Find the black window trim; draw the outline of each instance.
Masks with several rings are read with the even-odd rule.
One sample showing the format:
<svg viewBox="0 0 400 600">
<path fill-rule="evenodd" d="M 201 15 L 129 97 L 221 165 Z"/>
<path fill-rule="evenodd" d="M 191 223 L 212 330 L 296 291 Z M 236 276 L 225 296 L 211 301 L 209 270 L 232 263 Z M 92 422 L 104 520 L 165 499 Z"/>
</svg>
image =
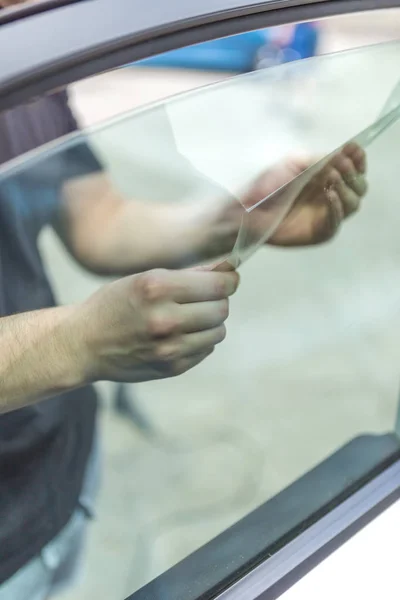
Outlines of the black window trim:
<svg viewBox="0 0 400 600">
<path fill-rule="evenodd" d="M 400 459 L 322 518 L 269 559 L 257 567 L 233 586 L 218 596 L 214 600 L 275 600 L 337 549 L 379 515 L 400 499 Z"/>
<path fill-rule="evenodd" d="M 2 25 L 13 22 L 35 15 L 77 2 L 84 1 L 82 0 L 40 0 L 40 2 L 35 2 L 33 3 L 28 1 L 22 4 L 18 4 L 7 8 L 4 8 L 0 14 L 0 25 Z"/>
<path fill-rule="evenodd" d="M 127 600 L 232 600 L 270 600 L 276 597 L 324 556 L 335 548 L 335 542 L 339 545 L 394 500 L 400 497 L 400 439 L 395 431 L 379 435 L 363 434 L 351 440 L 290 485 L 183 560 L 132 594 Z M 305 556 L 297 550 L 304 546 L 308 550 Z M 248 588 L 248 596 L 244 592 Z"/>
</svg>

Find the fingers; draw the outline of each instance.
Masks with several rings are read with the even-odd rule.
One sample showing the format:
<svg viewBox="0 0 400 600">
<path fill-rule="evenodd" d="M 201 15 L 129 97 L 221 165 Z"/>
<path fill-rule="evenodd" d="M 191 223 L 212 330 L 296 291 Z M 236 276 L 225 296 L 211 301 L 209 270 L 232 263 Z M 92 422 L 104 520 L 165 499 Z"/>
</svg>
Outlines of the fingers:
<svg viewBox="0 0 400 600">
<path fill-rule="evenodd" d="M 220 326 L 226 321 L 229 315 L 229 303 L 228 299 L 217 301 L 180 304 L 167 303 L 163 305 L 157 306 L 152 310 L 148 320 L 148 326 L 150 333 L 154 339 L 163 339 L 187 333 L 192 333 L 210 329 Z"/>
<path fill-rule="evenodd" d="M 344 211 L 342 202 L 338 193 L 335 189 L 331 188 L 326 191 L 328 203 L 327 201 L 328 220 L 327 224 L 326 229 L 322 237 L 324 239 L 329 239 L 333 235 L 334 235 L 340 226 L 342 221 L 344 218 Z"/>
<path fill-rule="evenodd" d="M 159 361 L 172 364 L 183 358 L 205 353 L 209 354 L 217 344 L 221 343 L 226 338 L 226 329 L 224 325 L 207 330 L 166 339 L 164 342 L 158 344 L 157 348 L 156 357 Z"/>
<path fill-rule="evenodd" d="M 363 166 L 363 160 L 352 159 L 346 152 L 342 151 L 332 159 L 331 164 L 340 174 L 343 180 L 351 191 L 360 197 L 364 196 L 367 190 L 366 178 L 356 165 L 358 165 L 361 169 Z"/>
<path fill-rule="evenodd" d="M 171 271 L 159 269 L 134 276 L 134 293 L 138 294 L 145 303 L 154 305 L 170 301 L 180 304 L 221 300 L 229 297 L 236 291 L 239 283 L 239 276 L 235 271 L 229 272 L 217 272 L 199 269 L 190 269 L 179 271 Z"/>
<path fill-rule="evenodd" d="M 326 190 L 330 192 L 330 193 L 335 192 L 341 204 L 342 219 L 357 211 L 361 202 L 361 195 L 359 195 L 349 186 L 342 173 L 338 169 L 330 168 L 327 178 Z"/>
<path fill-rule="evenodd" d="M 362 199 L 367 190 L 366 174 L 367 164 L 365 152 L 360 146 L 353 142 L 347 144 L 338 152 L 320 161 L 316 157 L 303 163 L 296 163 L 296 168 L 301 171 L 310 166 L 314 165 L 297 182 L 293 179 L 292 193 L 294 201 L 289 211 L 273 234 L 268 240 L 269 244 L 284 246 L 300 246 L 325 242 L 333 237 L 337 231 L 343 219 L 358 210 Z M 292 174 L 295 167 L 291 167 L 290 171 Z"/>
<path fill-rule="evenodd" d="M 192 303 L 180 305 L 179 309 L 180 321 L 180 330 L 185 333 L 191 333 L 209 329 L 222 325 L 227 319 L 229 315 L 229 303 L 227 299 L 226 300 L 198 303 Z"/>
<path fill-rule="evenodd" d="M 229 305 L 228 298 L 237 288 L 239 279 L 235 272 L 222 273 L 198 270 L 174 271 L 165 271 L 159 270 L 142 274 L 134 279 L 140 283 L 133 291 L 140 292 L 140 300 L 146 315 L 144 326 L 145 335 L 152 345 L 159 360 L 170 361 L 174 359 L 168 357 L 177 355 L 181 357 L 188 353 L 192 354 L 202 352 L 221 341 L 225 335 L 224 323 L 229 315 Z M 205 335 L 196 336 L 201 333 Z"/>
<path fill-rule="evenodd" d="M 176 362 L 174 372 L 171 374 L 176 375 L 180 375 L 186 372 L 199 364 L 205 360 L 209 356 L 214 352 L 214 347 L 206 352 L 197 354 L 181 359 Z"/>
<path fill-rule="evenodd" d="M 192 303 L 223 300 L 227 298 L 235 293 L 239 284 L 239 276 L 235 271 L 227 272 L 207 271 L 195 269 L 177 272 L 170 272 L 168 284 L 171 287 L 172 299 L 179 304 Z"/>
<path fill-rule="evenodd" d="M 213 266 L 212 269 L 213 270 L 217 272 L 230 272 L 235 270 L 235 267 L 226 260 L 221 263 L 217 263 L 219 264 Z"/>
<path fill-rule="evenodd" d="M 343 208 L 343 216 L 346 217 L 352 214 L 358 210 L 362 199 L 367 190 L 367 182 L 364 174 L 366 170 L 366 156 L 364 151 L 354 143 L 350 143 L 345 146 L 340 153 L 333 157 L 328 166 L 327 179 L 327 189 L 333 190 L 337 193 Z"/>
<path fill-rule="evenodd" d="M 358 172 L 365 175 L 367 168 L 367 163 L 366 154 L 364 150 L 354 142 L 351 142 L 344 146 L 343 150 L 344 154 L 348 156 L 352 160 L 355 167 Z"/>
<path fill-rule="evenodd" d="M 197 267 L 193 269 L 199 271 L 203 271 L 230 272 L 235 271 L 235 267 L 227 260 L 220 262 L 216 262 L 209 264 L 205 265 L 201 265 Z"/>
</svg>

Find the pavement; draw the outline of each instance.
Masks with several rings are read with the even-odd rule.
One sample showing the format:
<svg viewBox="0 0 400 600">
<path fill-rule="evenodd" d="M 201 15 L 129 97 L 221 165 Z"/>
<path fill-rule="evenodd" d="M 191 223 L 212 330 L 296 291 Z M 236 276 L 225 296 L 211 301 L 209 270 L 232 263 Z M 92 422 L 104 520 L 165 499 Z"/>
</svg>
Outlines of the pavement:
<svg viewBox="0 0 400 600">
<path fill-rule="evenodd" d="M 101 384 L 102 406 L 99 419 L 103 448 L 104 473 L 96 523 L 91 525 L 84 568 L 79 585 L 58 600 L 122 600 L 301 476 L 359 433 L 383 433 L 394 429 L 399 393 L 400 261 L 397 124 L 368 148 L 370 189 L 361 212 L 348 223 L 335 241 L 319 248 L 293 251 L 263 248 L 242 268 L 242 286 L 232 303 L 227 339 L 207 362 L 178 379 L 137 385 L 130 393 L 149 428 L 141 431 L 111 409 L 114 385 Z M 373 120 L 399 76 L 399 49 L 392 48 L 365 59 L 356 55 L 286 80 L 259 85 L 227 83 L 220 92 L 201 102 L 190 96 L 186 118 L 169 111 L 176 145 L 197 169 L 234 190 L 262 164 L 303 146 L 314 151 L 330 151 Z M 72 90 L 73 103 L 82 126 L 90 126 L 140 105 L 226 78 L 214 73 L 124 69 L 79 83 Z M 145 156 L 152 142 L 136 138 L 128 120 L 102 135 L 93 134 L 91 140 L 108 163 L 118 185 L 128 191 L 135 188 L 134 157 Z M 48 268 L 62 303 L 81 300 L 104 282 L 77 267 L 48 230 L 40 241 Z M 366 29 L 343 28 L 343 19 L 328 25 L 323 51 L 361 45 Z M 391 18 L 375 41 L 400 35 Z M 167 177 L 171 163 L 160 151 L 158 158 L 161 177 Z M 211 131 L 217 143 L 209 144 Z"/>
</svg>

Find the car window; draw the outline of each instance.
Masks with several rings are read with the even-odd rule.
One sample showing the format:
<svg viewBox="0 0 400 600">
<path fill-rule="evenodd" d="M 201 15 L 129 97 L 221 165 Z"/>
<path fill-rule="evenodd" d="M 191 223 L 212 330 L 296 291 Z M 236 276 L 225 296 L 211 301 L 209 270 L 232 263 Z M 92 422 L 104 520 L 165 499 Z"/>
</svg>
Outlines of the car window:
<svg viewBox="0 0 400 600">
<path fill-rule="evenodd" d="M 398 173 L 400 97 L 399 76 L 400 43 L 392 42 L 262 69 L 159 102 L 73 134 L 9 162 L 0 168 L 0 202 L 11 197 L 16 220 L 37 242 L 58 299 L 63 303 L 81 302 L 106 281 L 76 265 L 54 231 L 69 227 L 59 206 L 83 186 L 78 196 L 85 202 L 86 161 L 97 161 L 95 172 L 107 172 L 124 198 L 153 206 L 155 212 L 174 205 L 189 225 L 198 225 L 199 236 L 210 241 L 182 253 L 179 266 L 228 263 L 241 267 L 241 290 L 232 301 L 227 340 L 204 365 L 174 380 L 130 385 L 99 384 L 103 409 L 100 417 L 105 456 L 105 473 L 98 511 L 99 524 L 93 526 L 90 543 L 99 579 L 102 565 L 110 581 L 103 586 L 104 597 L 144 599 L 160 597 L 187 600 L 211 597 L 252 566 L 269 556 L 399 456 L 400 447 L 397 428 L 399 380 L 398 328 L 400 303 Z M 291 249 L 274 244 L 274 236 L 306 187 L 313 187 L 332 156 L 354 140 L 367 154 L 368 192 L 359 209 L 327 243 Z M 213 243 L 213 226 L 224 227 L 234 213 L 241 226 L 221 245 Z M 282 164 L 300 157 L 307 168 L 277 177 Z M 250 194 L 261 175 L 272 181 L 258 197 Z M 195 571 L 183 560 L 202 547 Z M 181 569 L 163 580 L 163 574 L 180 562 Z M 24 194 L 31 200 L 29 211 L 20 200 Z M 145 233 L 146 223 L 139 220 L 135 227 Z M 110 409 L 116 402 L 119 414 Z"/>
</svg>

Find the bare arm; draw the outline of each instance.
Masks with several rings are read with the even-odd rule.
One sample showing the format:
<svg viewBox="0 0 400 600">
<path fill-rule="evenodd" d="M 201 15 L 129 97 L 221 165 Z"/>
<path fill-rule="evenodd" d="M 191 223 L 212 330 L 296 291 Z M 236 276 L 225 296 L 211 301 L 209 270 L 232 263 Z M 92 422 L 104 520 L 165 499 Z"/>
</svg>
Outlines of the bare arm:
<svg viewBox="0 0 400 600">
<path fill-rule="evenodd" d="M 225 337 L 224 323 L 228 316 L 228 298 L 237 290 L 238 278 L 235 273 L 220 273 L 198 270 L 169 271 L 159 270 L 124 278 L 104 286 L 83 303 L 74 306 L 46 309 L 0 318 L 0 414 L 10 411 L 94 381 L 103 380 L 134 382 L 151 380 L 179 375 L 204 360 Z"/>
<path fill-rule="evenodd" d="M 216 185 L 208 202 L 187 205 L 177 204 L 158 204 L 125 200 L 116 192 L 106 174 L 98 173 L 70 181 L 64 188 L 64 204 L 56 228 L 67 247 L 79 262 L 93 271 L 106 274 L 125 274 L 139 272 L 155 267 L 176 268 L 215 259 L 230 252 L 235 244 L 243 212 L 242 204 Z M 349 143 L 309 180 L 305 176 L 302 187 L 291 200 L 292 207 L 268 242 L 280 246 L 300 246 L 317 244 L 329 240 L 336 232 L 342 220 L 357 211 L 367 189 L 365 152 L 356 145 Z M 297 177 L 312 164 L 297 159 L 284 162 L 265 172 L 243 196 L 242 203 L 246 206 L 257 205 L 261 200 Z M 262 237 L 276 217 L 273 203 L 265 203 L 251 213 L 252 219 L 248 218 L 247 227 L 256 240 Z M 287 195 L 292 191 L 284 188 Z"/>
<path fill-rule="evenodd" d="M 225 232 L 226 224 L 222 224 L 222 231 L 215 231 L 209 228 L 196 205 L 159 204 L 142 202 L 135 200 L 125 200 L 114 187 L 111 181 L 105 173 L 95 173 L 84 177 L 73 179 L 64 185 L 62 208 L 55 223 L 55 229 L 72 255 L 84 266 L 93 272 L 104 274 L 123 275 L 145 271 L 154 267 L 171 268 L 179 268 L 207 259 L 210 252 L 210 258 L 232 248 L 238 225 L 234 226 L 235 230 L 232 235 Z M 217 240 L 218 247 L 207 238 L 211 235 Z"/>
<path fill-rule="evenodd" d="M 83 385 L 85 381 L 84 370 L 85 361 L 83 340 L 75 318 L 74 308 L 68 307 L 52 308 L 0 318 L 0 414 L 46 398 L 60 392 Z"/>
</svg>

